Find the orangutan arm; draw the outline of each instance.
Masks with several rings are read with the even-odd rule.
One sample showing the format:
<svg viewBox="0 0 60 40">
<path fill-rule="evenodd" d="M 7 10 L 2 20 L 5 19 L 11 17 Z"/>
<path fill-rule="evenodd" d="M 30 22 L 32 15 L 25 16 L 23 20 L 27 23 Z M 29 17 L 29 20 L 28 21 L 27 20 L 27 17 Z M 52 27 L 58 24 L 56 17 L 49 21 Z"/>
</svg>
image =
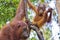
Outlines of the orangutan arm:
<svg viewBox="0 0 60 40">
<path fill-rule="evenodd" d="M 33 5 L 30 1 L 31 0 L 28 0 L 28 4 L 30 8 L 31 8 L 37 13 L 38 13 L 37 8 L 37 7 Z"/>
</svg>

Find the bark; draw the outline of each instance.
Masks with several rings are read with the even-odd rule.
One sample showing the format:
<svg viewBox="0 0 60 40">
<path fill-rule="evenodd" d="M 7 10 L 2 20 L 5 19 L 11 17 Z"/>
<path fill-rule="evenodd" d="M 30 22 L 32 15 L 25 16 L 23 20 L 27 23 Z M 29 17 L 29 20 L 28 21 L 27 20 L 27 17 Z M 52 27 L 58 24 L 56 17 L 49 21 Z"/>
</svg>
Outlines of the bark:
<svg viewBox="0 0 60 40">
<path fill-rule="evenodd" d="M 58 21 L 60 25 L 60 0 L 56 0 L 56 5 L 58 13 Z"/>
</svg>

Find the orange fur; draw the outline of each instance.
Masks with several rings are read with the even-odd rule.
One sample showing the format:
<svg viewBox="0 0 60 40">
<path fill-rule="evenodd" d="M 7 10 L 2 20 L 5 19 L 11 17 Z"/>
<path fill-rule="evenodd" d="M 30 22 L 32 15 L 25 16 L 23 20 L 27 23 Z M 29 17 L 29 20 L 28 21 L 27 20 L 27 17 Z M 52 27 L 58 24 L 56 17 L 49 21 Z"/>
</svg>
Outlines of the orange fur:
<svg viewBox="0 0 60 40">
<path fill-rule="evenodd" d="M 32 23 L 38 26 L 39 28 L 43 26 L 46 22 L 50 22 L 51 21 L 52 11 L 51 10 L 53 9 L 49 8 L 47 12 L 45 9 L 46 8 L 44 4 L 39 4 L 38 7 L 35 6 L 28 0 L 28 3 L 29 7 L 33 9 L 36 13 L 36 14 L 35 18 L 34 18 Z M 50 12 L 50 16 L 48 18 L 48 12 Z"/>
</svg>

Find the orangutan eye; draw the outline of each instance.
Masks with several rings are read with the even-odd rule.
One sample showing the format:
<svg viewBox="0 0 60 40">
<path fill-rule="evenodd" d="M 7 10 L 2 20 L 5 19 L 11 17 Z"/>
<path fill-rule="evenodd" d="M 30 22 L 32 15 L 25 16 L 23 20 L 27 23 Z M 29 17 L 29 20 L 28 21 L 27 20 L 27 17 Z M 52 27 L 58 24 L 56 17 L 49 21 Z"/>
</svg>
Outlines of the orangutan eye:
<svg viewBox="0 0 60 40">
<path fill-rule="evenodd" d="M 18 25 L 18 27 L 19 29 L 21 25 Z"/>
</svg>

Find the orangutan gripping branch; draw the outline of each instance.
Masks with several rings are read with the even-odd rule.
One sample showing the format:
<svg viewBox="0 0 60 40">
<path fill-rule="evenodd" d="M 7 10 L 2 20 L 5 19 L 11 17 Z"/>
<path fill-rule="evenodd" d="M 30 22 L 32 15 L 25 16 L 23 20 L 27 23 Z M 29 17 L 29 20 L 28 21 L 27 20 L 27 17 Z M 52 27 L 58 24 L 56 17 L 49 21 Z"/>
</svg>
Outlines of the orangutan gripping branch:
<svg viewBox="0 0 60 40">
<path fill-rule="evenodd" d="M 30 33 L 27 23 L 23 21 L 25 16 L 25 5 L 24 0 L 20 0 L 20 2 L 18 8 L 16 12 L 16 14 L 12 21 L 8 24 L 5 25 L 0 31 L 0 40 L 26 40 L 29 36 L 29 31 Z"/>
<path fill-rule="evenodd" d="M 50 22 L 51 20 L 52 12 L 52 8 L 49 8 L 47 11 L 45 5 L 43 4 L 39 4 L 37 7 L 33 5 L 30 1 L 31 0 L 28 0 L 28 3 L 29 7 L 33 9 L 36 13 L 35 18 L 34 18 L 32 23 L 36 25 L 40 28 L 47 22 Z M 50 15 L 48 17 L 48 12 L 50 12 Z"/>
</svg>

